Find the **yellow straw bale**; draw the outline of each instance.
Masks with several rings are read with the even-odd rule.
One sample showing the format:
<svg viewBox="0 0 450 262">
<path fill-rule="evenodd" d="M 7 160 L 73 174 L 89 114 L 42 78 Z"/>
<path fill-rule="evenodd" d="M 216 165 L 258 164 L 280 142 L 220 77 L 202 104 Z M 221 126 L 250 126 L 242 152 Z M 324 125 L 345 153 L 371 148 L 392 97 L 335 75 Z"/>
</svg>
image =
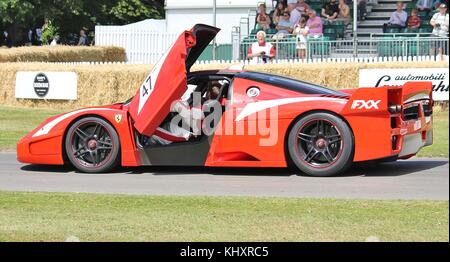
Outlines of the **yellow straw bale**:
<svg viewBox="0 0 450 262">
<path fill-rule="evenodd" d="M 122 62 L 126 61 L 126 56 L 125 51 L 122 47 L 104 46 L 30 46 L 20 47 L 6 49 L 0 49 L 0 62 Z"/>
<path fill-rule="evenodd" d="M 0 104 L 4 105 L 37 108 L 56 108 L 69 110 L 83 107 L 110 104 L 123 101 L 133 96 L 151 69 L 152 65 L 103 64 L 99 65 L 70 65 L 46 63 L 0 63 Z M 245 66 L 246 70 L 258 71 L 281 75 L 314 83 L 336 89 L 357 87 L 359 80 L 359 70 L 363 68 L 405 68 L 448 67 L 448 62 L 400 62 L 396 63 L 379 63 L 375 64 L 353 63 L 328 63 L 306 64 L 276 64 Z M 16 74 L 19 71 L 60 71 L 75 72 L 78 77 L 78 99 L 74 101 L 42 100 L 16 99 L 14 94 Z M 230 64 L 195 65 L 191 71 L 229 68 Z"/>
</svg>

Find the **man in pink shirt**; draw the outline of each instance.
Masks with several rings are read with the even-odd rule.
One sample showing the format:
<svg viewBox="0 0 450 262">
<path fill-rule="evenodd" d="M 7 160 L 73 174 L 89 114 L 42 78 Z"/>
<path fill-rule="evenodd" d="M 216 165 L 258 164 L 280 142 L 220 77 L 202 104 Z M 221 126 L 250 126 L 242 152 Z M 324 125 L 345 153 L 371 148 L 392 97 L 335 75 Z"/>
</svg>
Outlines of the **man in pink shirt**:
<svg viewBox="0 0 450 262">
<path fill-rule="evenodd" d="M 323 33 L 323 26 L 322 19 L 318 16 L 316 15 L 316 11 L 310 9 L 308 12 L 309 20 L 308 18 L 307 25 L 309 29 L 309 36 L 321 36 Z"/>
</svg>

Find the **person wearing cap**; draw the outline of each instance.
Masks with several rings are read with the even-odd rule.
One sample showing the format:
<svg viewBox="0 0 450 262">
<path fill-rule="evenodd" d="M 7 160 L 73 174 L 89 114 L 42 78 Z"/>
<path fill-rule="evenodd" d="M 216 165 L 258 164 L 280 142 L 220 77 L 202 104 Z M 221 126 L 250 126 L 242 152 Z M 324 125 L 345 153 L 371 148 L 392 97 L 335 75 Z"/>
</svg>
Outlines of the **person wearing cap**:
<svg viewBox="0 0 450 262">
<path fill-rule="evenodd" d="M 444 37 L 448 37 L 449 21 L 449 14 L 445 11 L 447 11 L 447 7 L 445 4 L 441 4 L 438 9 L 440 11 L 433 15 L 430 21 L 430 25 L 432 25 L 433 29 L 432 34 L 435 36 Z"/>
<path fill-rule="evenodd" d="M 439 6 L 442 4 L 446 4 L 448 7 L 448 0 L 434 0 L 432 3 L 432 10 L 438 10 Z"/>
<path fill-rule="evenodd" d="M 266 42 L 265 37 L 266 39 L 266 34 L 264 31 L 260 31 L 256 33 L 257 38 L 257 42 L 251 44 L 248 50 L 247 58 L 253 63 L 267 63 L 267 62 L 275 57 L 276 53 L 274 46 L 270 43 Z"/>
<path fill-rule="evenodd" d="M 441 4 L 438 9 L 439 11 L 433 15 L 430 21 L 430 25 L 434 26 L 433 27 L 432 35 L 435 37 L 445 38 L 448 39 L 449 21 L 449 15 L 447 12 L 447 5 L 445 4 Z M 441 41 L 435 41 L 436 44 L 434 48 L 432 48 L 431 53 L 434 54 L 436 50 L 440 56 L 442 56 L 442 52 L 446 45 L 444 39 Z"/>
</svg>

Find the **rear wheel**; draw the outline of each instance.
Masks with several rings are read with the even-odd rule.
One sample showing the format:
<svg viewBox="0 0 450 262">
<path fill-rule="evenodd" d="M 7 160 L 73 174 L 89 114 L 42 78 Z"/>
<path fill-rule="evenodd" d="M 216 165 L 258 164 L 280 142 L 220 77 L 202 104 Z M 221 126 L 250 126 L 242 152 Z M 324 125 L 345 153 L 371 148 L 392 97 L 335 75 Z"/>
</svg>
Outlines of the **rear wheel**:
<svg viewBox="0 0 450 262">
<path fill-rule="evenodd" d="M 352 164 L 354 148 L 354 141 L 352 133 L 349 127 L 343 120 L 336 116 L 328 113 L 312 113 L 301 118 L 296 122 L 290 132 L 288 139 L 288 149 L 290 157 L 296 166 L 303 172 L 312 176 L 329 176 L 341 174 Z"/>
<path fill-rule="evenodd" d="M 75 168 L 83 172 L 90 173 L 98 173 L 111 171 L 113 169 L 119 164 L 119 157 L 120 145 L 118 135 L 114 128 L 109 123 L 102 119 L 97 117 L 87 117 L 79 120 L 70 127 L 65 138 L 65 150 L 68 158 Z"/>
</svg>

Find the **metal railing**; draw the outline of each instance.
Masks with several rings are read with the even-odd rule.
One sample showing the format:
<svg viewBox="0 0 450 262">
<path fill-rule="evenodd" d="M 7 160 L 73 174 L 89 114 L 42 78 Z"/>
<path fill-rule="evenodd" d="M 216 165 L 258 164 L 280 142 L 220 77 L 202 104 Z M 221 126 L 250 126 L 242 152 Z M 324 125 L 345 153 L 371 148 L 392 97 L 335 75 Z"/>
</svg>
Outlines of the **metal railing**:
<svg viewBox="0 0 450 262">
<path fill-rule="evenodd" d="M 400 33 L 372 33 L 370 34 L 370 38 L 371 40 L 375 40 L 381 38 L 392 37 L 396 38 L 397 37 L 429 37 L 433 34 L 430 32 L 424 32 L 420 33 L 418 32 L 412 32 L 402 33 L 398 32 Z"/>
<path fill-rule="evenodd" d="M 325 36 L 314 38 L 308 38 L 306 49 L 306 59 L 312 59 L 346 58 L 357 57 L 410 57 L 413 61 L 413 57 L 426 56 L 449 55 L 449 38 L 439 37 L 423 37 L 423 34 L 415 33 L 413 34 L 385 34 L 378 37 L 375 34 L 368 39 L 344 40 L 330 40 Z M 272 44 L 275 48 L 276 54 L 273 60 L 280 60 L 299 59 L 297 45 L 298 41 L 296 37 L 292 35 L 286 35 L 283 37 L 276 37 L 268 36 L 266 41 Z M 255 37 L 243 37 L 237 47 L 237 41 L 233 43 L 234 54 L 240 54 L 232 59 L 246 60 L 250 45 L 257 41 Z"/>
</svg>

